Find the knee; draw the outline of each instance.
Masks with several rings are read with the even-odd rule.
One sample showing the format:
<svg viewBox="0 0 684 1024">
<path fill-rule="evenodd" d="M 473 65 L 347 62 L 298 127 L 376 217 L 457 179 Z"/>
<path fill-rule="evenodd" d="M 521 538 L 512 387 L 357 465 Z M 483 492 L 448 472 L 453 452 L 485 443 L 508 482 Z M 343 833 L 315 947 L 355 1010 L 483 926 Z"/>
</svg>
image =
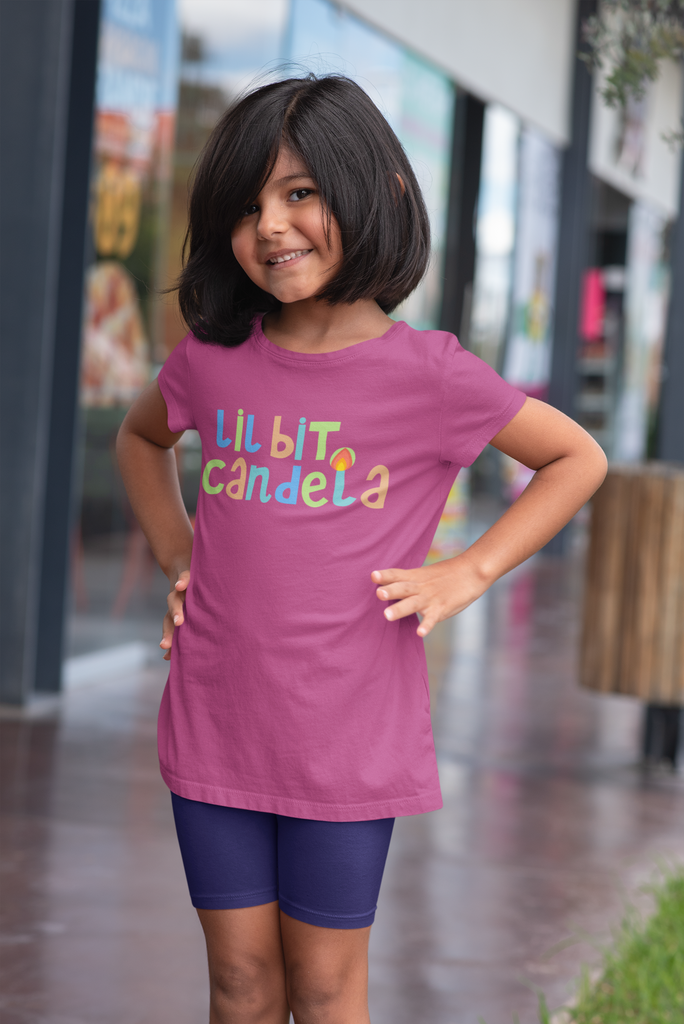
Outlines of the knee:
<svg viewBox="0 0 684 1024">
<path fill-rule="evenodd" d="M 308 1024 L 308 1022 L 327 1020 L 344 999 L 347 987 L 346 978 L 331 970 L 296 969 L 288 969 L 287 982 L 288 1000 L 292 1013 L 297 1024 Z"/>
<path fill-rule="evenodd" d="M 223 1008 L 229 1008 L 234 1011 L 256 1014 L 270 1004 L 273 998 L 273 977 L 268 965 L 257 958 L 245 958 L 235 961 L 211 965 L 210 975 L 212 1002 Z"/>
</svg>

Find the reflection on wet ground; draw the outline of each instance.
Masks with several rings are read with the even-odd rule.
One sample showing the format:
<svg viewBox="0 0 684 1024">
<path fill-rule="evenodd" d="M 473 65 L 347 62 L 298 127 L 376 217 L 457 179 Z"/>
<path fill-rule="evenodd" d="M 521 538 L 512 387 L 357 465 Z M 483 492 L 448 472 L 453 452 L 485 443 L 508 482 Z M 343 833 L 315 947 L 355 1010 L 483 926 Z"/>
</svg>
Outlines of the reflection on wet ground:
<svg viewBox="0 0 684 1024">
<path fill-rule="evenodd" d="M 429 644 L 435 730 L 445 802 L 442 812 L 398 820 L 371 942 L 371 1003 L 373 1024 L 511 1024 L 516 1012 L 522 1024 L 536 1022 L 536 986 L 557 1006 L 568 996 L 582 963 L 592 963 L 625 905 L 662 860 L 684 859 L 684 784 L 678 776 L 643 775 L 637 765 L 641 708 L 629 699 L 602 697 L 580 691 L 575 684 L 579 565 L 537 558 L 499 583 L 492 592 L 450 623 L 441 624 Z M 206 971 L 200 931 L 188 902 L 165 789 L 156 767 L 155 714 L 165 674 L 163 663 L 141 672 L 77 689 L 64 699 L 60 717 L 2 721 L 4 862 L 1 1007 L 7 1024 L 204 1024 L 207 1019 Z"/>
</svg>

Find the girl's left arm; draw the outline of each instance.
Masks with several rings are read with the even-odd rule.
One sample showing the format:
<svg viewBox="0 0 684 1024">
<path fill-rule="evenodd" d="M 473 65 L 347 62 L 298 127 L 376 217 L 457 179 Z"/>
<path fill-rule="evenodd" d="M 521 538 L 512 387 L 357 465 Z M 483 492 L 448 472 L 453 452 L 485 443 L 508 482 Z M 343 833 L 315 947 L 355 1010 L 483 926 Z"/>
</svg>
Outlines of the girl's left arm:
<svg viewBox="0 0 684 1024">
<path fill-rule="evenodd" d="M 417 632 L 425 637 L 437 623 L 463 610 L 489 588 L 493 582 L 538 551 L 563 527 L 588 500 L 604 479 L 607 467 L 606 457 L 598 444 L 575 422 L 544 402 L 528 398 L 520 411 L 490 442 L 497 449 L 536 471 L 527 488 L 494 525 L 467 550 L 454 558 L 416 569 L 387 569 L 374 571 L 370 577 L 378 586 L 377 595 L 380 600 L 397 602 L 385 608 L 385 617 L 391 621 L 419 612 L 422 620 Z"/>
</svg>

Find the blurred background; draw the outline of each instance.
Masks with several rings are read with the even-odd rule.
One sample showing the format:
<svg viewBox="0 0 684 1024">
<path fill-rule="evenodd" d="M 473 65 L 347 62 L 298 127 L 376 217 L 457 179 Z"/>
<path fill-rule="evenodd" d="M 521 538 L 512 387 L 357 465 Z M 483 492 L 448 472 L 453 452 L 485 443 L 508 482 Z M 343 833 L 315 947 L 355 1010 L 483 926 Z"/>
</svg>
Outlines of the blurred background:
<svg viewBox="0 0 684 1024">
<path fill-rule="evenodd" d="M 583 425 L 603 447 L 614 469 L 600 498 L 546 548 L 429 640 L 433 712 L 446 810 L 399 823 L 373 939 L 370 985 L 375 1022 L 533 1021 L 540 987 L 560 1006 L 593 946 L 658 858 L 684 858 L 684 795 L 677 772 L 680 710 L 684 692 L 684 458 L 684 209 L 681 141 L 684 94 L 681 53 L 674 44 L 641 87 L 610 100 L 615 67 L 605 56 L 640 3 L 601 6 L 585 0 L 0 0 L 2 23 L 1 488 L 4 611 L 0 620 L 0 693 L 4 754 L 7 905 L 5 1010 L 16 1022 L 198 1022 L 207 1016 L 201 940 L 185 894 L 166 793 L 155 769 L 154 718 L 165 675 L 157 647 L 168 587 L 131 512 L 114 459 L 114 438 L 127 410 L 186 332 L 171 287 L 180 269 L 189 179 L 204 142 L 226 106 L 252 84 L 309 71 L 345 73 L 359 82 L 387 117 L 409 155 L 425 193 L 434 236 L 430 272 L 395 315 L 416 327 L 446 329 L 528 395 L 549 401 Z M 456 482 L 429 556 L 435 560 L 460 551 L 524 490 L 532 472 L 489 448 Z M 199 437 L 187 431 L 176 450 L 184 500 L 194 515 L 202 463 Z"/>
</svg>

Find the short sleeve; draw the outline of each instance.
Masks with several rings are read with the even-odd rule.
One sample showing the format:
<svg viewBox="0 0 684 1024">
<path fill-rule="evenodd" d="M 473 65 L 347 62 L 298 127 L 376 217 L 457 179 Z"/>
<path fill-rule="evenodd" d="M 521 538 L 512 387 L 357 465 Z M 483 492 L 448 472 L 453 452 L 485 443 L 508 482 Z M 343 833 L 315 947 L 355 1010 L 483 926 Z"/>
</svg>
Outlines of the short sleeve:
<svg viewBox="0 0 684 1024">
<path fill-rule="evenodd" d="M 173 433 L 195 428 L 195 424 L 191 396 L 191 383 L 188 350 L 190 335 L 187 335 L 176 347 L 166 360 L 158 376 L 159 387 L 167 407 L 169 430 Z"/>
<path fill-rule="evenodd" d="M 440 430 L 441 460 L 461 466 L 470 466 L 491 439 L 512 420 L 522 407 L 526 399 L 525 394 L 504 381 L 488 364 L 465 350 L 454 340 L 456 347 L 450 372 L 446 379 Z"/>
</svg>

